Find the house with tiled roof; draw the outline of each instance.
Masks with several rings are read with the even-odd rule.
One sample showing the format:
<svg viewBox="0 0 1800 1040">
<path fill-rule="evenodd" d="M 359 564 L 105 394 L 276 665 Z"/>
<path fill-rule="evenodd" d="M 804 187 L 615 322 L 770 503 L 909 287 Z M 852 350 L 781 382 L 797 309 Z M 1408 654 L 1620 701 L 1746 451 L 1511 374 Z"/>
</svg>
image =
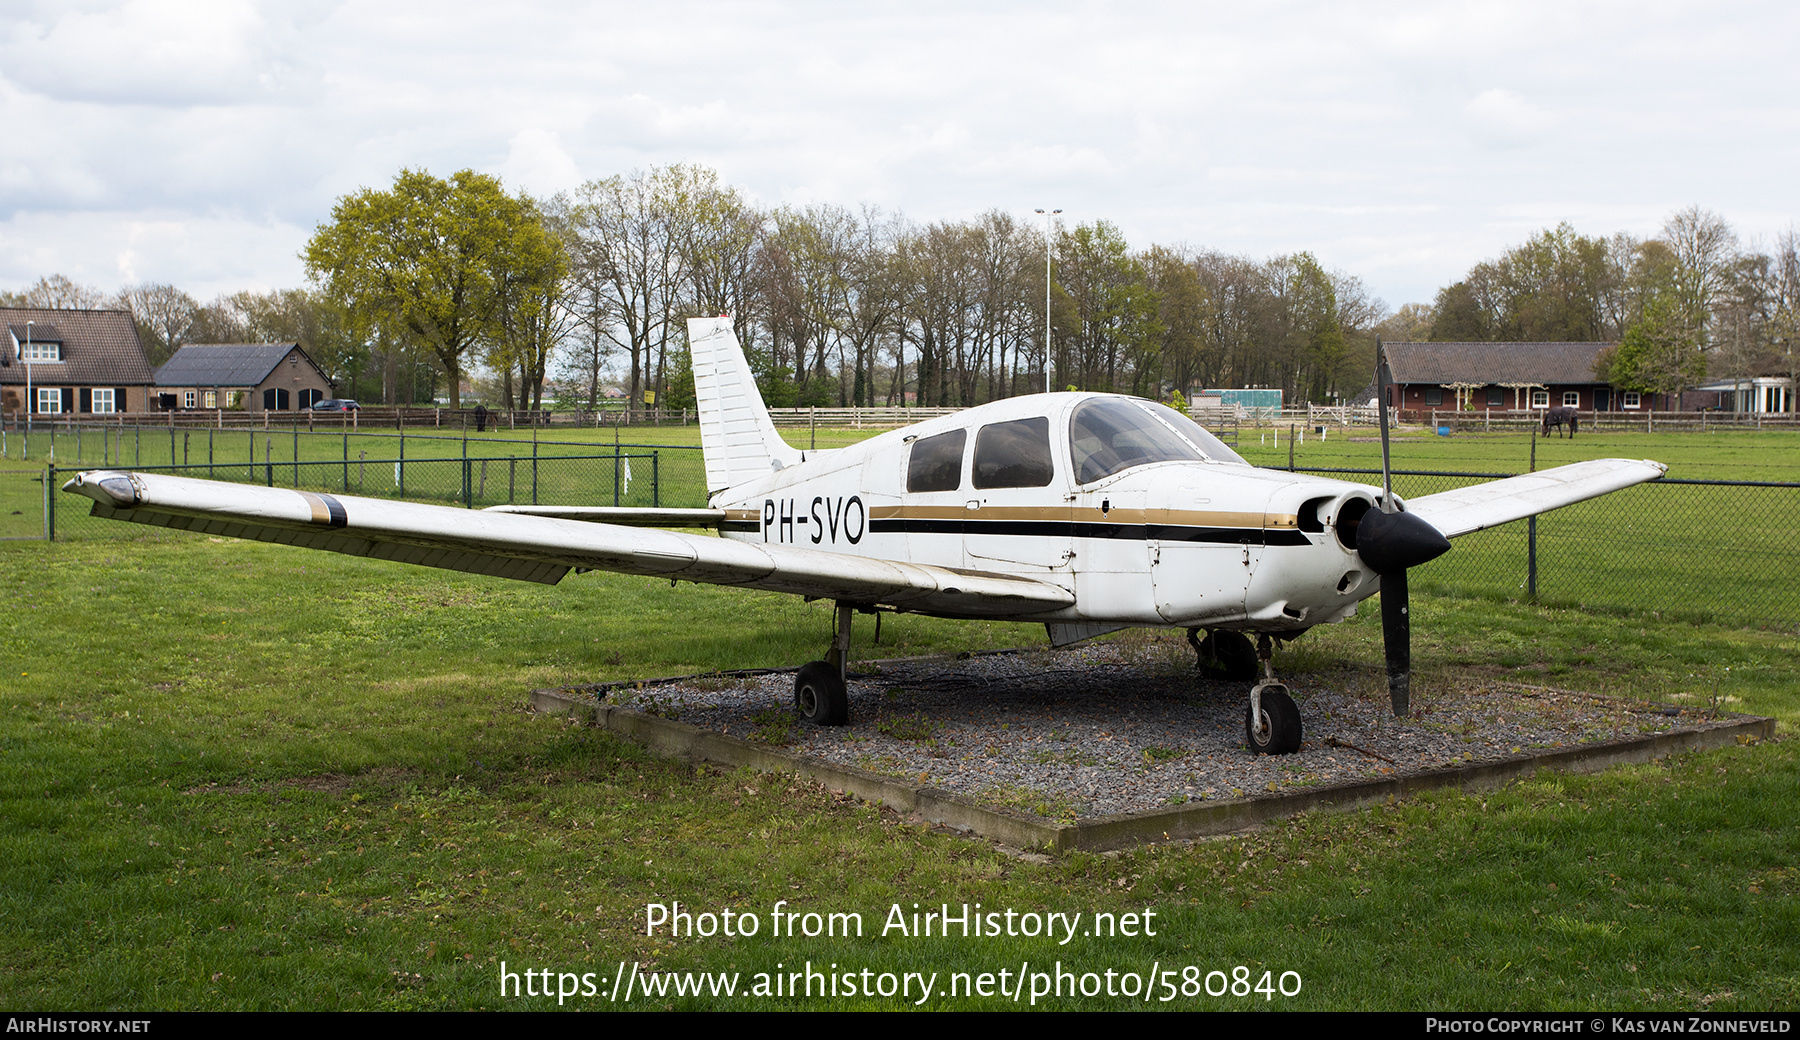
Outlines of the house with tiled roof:
<svg viewBox="0 0 1800 1040">
<path fill-rule="evenodd" d="M 159 408 L 172 410 L 239 408 L 253 412 L 299 411 L 331 397 L 334 385 L 296 342 L 275 344 L 207 344 L 182 346 L 155 374 Z"/>
<path fill-rule="evenodd" d="M 1568 406 L 1584 411 L 1631 411 L 1649 408 L 1650 400 L 1634 392 L 1617 391 L 1594 373 L 1601 352 L 1617 345 L 1609 342 L 1397 342 L 1384 344 L 1392 377 L 1389 404 L 1405 410 L 1521 410 Z"/>
<path fill-rule="evenodd" d="M 68 416 L 147 411 L 153 378 L 132 314 L 116 310 L 71 310 L 36 308 L 0 308 L 0 412 L 17 419 L 28 407 L 34 414 Z"/>
</svg>

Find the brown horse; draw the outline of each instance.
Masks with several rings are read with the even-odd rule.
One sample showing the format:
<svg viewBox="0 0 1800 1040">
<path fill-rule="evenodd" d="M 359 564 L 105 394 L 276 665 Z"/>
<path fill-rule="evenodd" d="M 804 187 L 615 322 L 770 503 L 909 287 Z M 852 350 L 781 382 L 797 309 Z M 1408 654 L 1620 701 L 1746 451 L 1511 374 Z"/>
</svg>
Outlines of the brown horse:
<svg viewBox="0 0 1800 1040">
<path fill-rule="evenodd" d="M 1577 431 L 1579 421 L 1577 409 L 1569 406 L 1558 406 L 1546 410 L 1543 416 L 1542 425 L 1542 433 L 1546 438 L 1553 427 L 1563 427 L 1566 423 L 1567 429 L 1567 437 L 1572 439 Z"/>
</svg>

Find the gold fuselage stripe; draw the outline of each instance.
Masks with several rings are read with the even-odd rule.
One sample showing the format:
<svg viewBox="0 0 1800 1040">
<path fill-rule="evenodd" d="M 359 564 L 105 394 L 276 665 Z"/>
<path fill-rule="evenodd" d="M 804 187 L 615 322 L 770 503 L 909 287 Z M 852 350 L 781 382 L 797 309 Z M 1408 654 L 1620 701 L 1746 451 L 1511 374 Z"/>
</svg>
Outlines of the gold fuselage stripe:
<svg viewBox="0 0 1800 1040">
<path fill-rule="evenodd" d="M 1158 508 L 1113 508 L 1103 512 L 1100 508 L 1063 506 L 987 506 L 979 507 L 899 505 L 870 507 L 870 520 L 963 520 L 967 519 L 1205 527 L 1214 528 L 1297 529 L 1297 515 L 1234 511 L 1211 511 Z"/>
</svg>

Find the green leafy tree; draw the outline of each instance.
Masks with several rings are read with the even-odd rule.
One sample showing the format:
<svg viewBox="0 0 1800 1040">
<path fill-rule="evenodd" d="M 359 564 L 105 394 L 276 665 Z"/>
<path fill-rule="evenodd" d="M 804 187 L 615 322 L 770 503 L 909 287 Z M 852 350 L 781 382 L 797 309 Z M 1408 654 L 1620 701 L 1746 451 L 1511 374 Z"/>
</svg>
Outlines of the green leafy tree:
<svg viewBox="0 0 1800 1040">
<path fill-rule="evenodd" d="M 1696 331 L 1687 323 L 1683 302 L 1672 294 L 1659 293 L 1646 305 L 1642 319 L 1628 329 L 1610 359 L 1609 375 L 1615 387 L 1647 393 L 1676 394 L 1701 380 L 1707 368 Z"/>
<path fill-rule="evenodd" d="M 444 181 L 423 171 L 402 170 L 391 191 L 364 190 L 339 200 L 329 224 L 319 227 L 303 254 L 309 274 L 344 305 L 357 325 L 413 340 L 437 359 L 447 378 L 451 407 L 460 407 L 460 384 L 465 358 L 476 346 L 503 337 L 502 320 L 509 292 L 519 291 L 539 266 L 542 255 L 558 248 L 532 205 L 506 194 L 497 178 L 465 170 Z"/>
</svg>

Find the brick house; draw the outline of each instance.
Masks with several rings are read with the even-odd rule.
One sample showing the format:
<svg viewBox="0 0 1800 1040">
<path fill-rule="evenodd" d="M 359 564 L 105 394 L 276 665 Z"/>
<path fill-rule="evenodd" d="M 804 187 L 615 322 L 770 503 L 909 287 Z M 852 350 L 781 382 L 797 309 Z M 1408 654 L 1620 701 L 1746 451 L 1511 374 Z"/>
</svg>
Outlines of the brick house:
<svg viewBox="0 0 1800 1040">
<path fill-rule="evenodd" d="M 1602 351 L 1617 344 L 1604 342 L 1475 343 L 1471 342 L 1384 343 L 1393 379 L 1389 403 L 1408 411 L 1473 409 L 1512 410 L 1544 409 L 1553 406 L 1570 406 L 1585 411 L 1647 411 L 1651 404 L 1648 395 L 1616 390 L 1594 375 L 1595 360 Z"/>
<path fill-rule="evenodd" d="M 34 308 L 0 308 L 0 326 L 6 333 L 0 344 L 0 411 L 10 418 L 20 418 L 28 406 L 34 414 L 68 416 L 148 411 L 153 378 L 132 314 L 116 310 L 69 310 Z"/>
<path fill-rule="evenodd" d="M 157 407 L 162 410 L 243 409 L 252 412 L 298 411 L 333 396 L 334 383 L 328 379 L 296 342 L 280 344 L 214 344 L 182 346 L 156 373 Z"/>
</svg>

